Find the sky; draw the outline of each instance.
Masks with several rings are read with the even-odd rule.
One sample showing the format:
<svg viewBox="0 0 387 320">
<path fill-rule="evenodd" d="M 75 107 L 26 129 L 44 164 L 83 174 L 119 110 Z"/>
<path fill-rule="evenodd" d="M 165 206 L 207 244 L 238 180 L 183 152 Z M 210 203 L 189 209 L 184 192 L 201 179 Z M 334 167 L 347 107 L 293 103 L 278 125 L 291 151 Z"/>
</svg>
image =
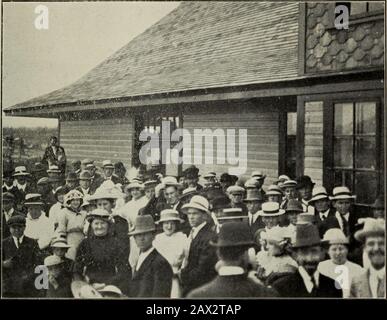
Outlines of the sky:
<svg viewBox="0 0 387 320">
<path fill-rule="evenodd" d="M 50 92 L 68 85 L 77 80 L 90 70 L 177 7 L 179 2 L 87 2 L 37 3 L 3 3 L 3 59 L 2 82 L 2 106 L 7 107 Z M 35 118 L 13 117 L 6 117 L 2 112 L 2 125 L 14 127 L 25 126 L 31 127 L 42 126 L 53 127 L 57 126 L 57 120 Z M 48 10 L 48 30 L 35 28 L 35 21 L 39 14 L 34 11 L 39 4 L 46 6 Z"/>
</svg>

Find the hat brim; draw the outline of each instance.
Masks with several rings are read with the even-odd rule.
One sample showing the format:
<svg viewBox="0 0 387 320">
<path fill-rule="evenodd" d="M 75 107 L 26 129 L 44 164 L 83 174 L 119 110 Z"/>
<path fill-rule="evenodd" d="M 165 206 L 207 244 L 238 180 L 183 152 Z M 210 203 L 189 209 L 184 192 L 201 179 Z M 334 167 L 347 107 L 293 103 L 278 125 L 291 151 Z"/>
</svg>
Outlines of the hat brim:
<svg viewBox="0 0 387 320">
<path fill-rule="evenodd" d="M 172 221 L 176 221 L 181 223 L 185 221 L 184 220 L 179 218 L 168 218 L 164 219 L 161 219 L 155 222 L 156 224 L 160 224 L 164 222 Z"/>
<path fill-rule="evenodd" d="M 267 217 L 273 217 L 280 216 L 284 214 L 285 214 L 285 210 L 283 209 L 279 209 L 279 212 L 275 213 L 266 213 L 262 210 L 258 211 L 258 215 L 260 216 Z"/>
<path fill-rule="evenodd" d="M 28 176 L 32 174 L 25 172 L 27 173 L 16 173 L 11 176 L 15 176 L 13 177 L 17 176 Z"/>
<path fill-rule="evenodd" d="M 251 178 L 258 180 L 264 180 L 266 177 L 266 175 L 262 175 L 264 176 L 252 176 Z"/>
<path fill-rule="evenodd" d="M 24 204 L 25 206 L 32 205 L 44 205 L 44 203 L 39 201 L 35 202 L 25 202 Z"/>
<path fill-rule="evenodd" d="M 14 223 L 7 223 L 8 228 L 9 227 L 14 226 L 21 226 L 25 227 L 26 225 L 26 223 L 16 222 L 12 222 Z"/>
<path fill-rule="evenodd" d="M 243 199 L 243 203 L 244 202 L 259 201 L 264 202 L 264 199 L 258 198 L 245 198 L 247 199 Z"/>
<path fill-rule="evenodd" d="M 67 249 L 72 247 L 72 246 L 64 244 L 56 244 L 49 246 L 52 248 L 67 248 Z"/>
<path fill-rule="evenodd" d="M 225 220 L 240 219 L 248 219 L 248 216 L 229 216 L 227 217 L 217 217 L 217 220 L 222 221 L 220 220 Z"/>
<path fill-rule="evenodd" d="M 151 232 L 155 232 L 156 230 L 157 229 L 153 227 L 153 228 L 146 229 L 140 230 L 134 230 L 128 233 L 129 236 L 133 236 L 135 235 L 147 233 Z"/>
<path fill-rule="evenodd" d="M 292 244 L 291 246 L 293 249 L 304 248 L 316 246 L 321 246 L 327 244 L 327 241 L 325 240 L 321 240 L 317 242 L 304 242 Z"/>
<path fill-rule="evenodd" d="M 196 209 L 208 214 L 210 214 L 209 210 L 206 209 L 200 206 L 193 204 L 188 204 L 190 203 L 183 205 L 181 209 L 182 212 L 184 213 L 190 208 Z"/>
<path fill-rule="evenodd" d="M 331 196 L 328 198 L 332 201 L 337 200 L 355 200 L 356 198 L 356 196 L 354 195 L 350 196 L 344 195 L 340 196 Z"/>
<path fill-rule="evenodd" d="M 324 199 L 328 199 L 329 201 L 330 197 L 329 196 L 325 196 L 321 195 L 322 196 L 318 196 L 314 198 L 312 197 L 308 202 L 308 204 L 311 204 L 315 202 L 316 201 Z"/>
<path fill-rule="evenodd" d="M 373 236 L 385 236 L 385 231 L 381 229 L 379 230 L 370 230 L 366 231 L 362 230 L 357 231 L 354 235 L 355 239 L 361 242 L 365 242 L 366 237 Z"/>
</svg>

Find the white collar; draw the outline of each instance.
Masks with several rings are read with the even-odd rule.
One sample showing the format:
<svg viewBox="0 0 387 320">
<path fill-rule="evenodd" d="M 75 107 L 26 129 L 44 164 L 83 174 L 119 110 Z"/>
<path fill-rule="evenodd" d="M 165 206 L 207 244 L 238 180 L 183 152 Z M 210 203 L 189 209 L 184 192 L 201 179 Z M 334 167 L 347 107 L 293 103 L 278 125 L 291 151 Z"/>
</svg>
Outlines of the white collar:
<svg viewBox="0 0 387 320">
<path fill-rule="evenodd" d="M 348 211 L 347 213 L 343 215 L 341 214 L 337 211 L 336 212 L 336 217 L 340 217 L 342 219 L 344 218 L 348 223 L 350 213 Z"/>
<path fill-rule="evenodd" d="M 219 268 L 218 272 L 219 276 L 226 276 L 237 275 L 241 275 L 245 273 L 244 269 L 238 266 L 223 266 Z"/>
<path fill-rule="evenodd" d="M 319 213 L 321 217 L 322 216 L 327 217 L 329 213 L 329 209 L 323 212 L 321 212 Z"/>
<path fill-rule="evenodd" d="M 16 237 L 12 236 L 13 239 L 16 246 L 17 248 L 18 246 L 18 239 Z M 24 235 L 23 235 L 19 238 L 20 240 L 20 244 L 23 243 Z"/>
<path fill-rule="evenodd" d="M 11 209 L 8 211 L 3 210 L 3 211 L 6 216 L 10 216 L 14 213 L 14 209 L 12 206 Z"/>
<path fill-rule="evenodd" d="M 4 186 L 7 190 L 8 191 L 12 189 L 15 185 L 14 182 L 10 187 L 8 186 L 4 183 L 3 184 L 3 188 Z"/>
<path fill-rule="evenodd" d="M 16 181 L 16 185 L 19 190 L 22 189 L 20 190 L 25 190 L 26 186 L 27 186 L 27 182 L 26 182 L 22 185 L 17 182 Z"/>
<path fill-rule="evenodd" d="M 137 263 L 136 267 L 136 271 L 138 271 L 140 268 L 142 264 L 146 259 L 152 252 L 155 249 L 152 244 L 151 248 L 144 252 L 140 252 Z"/>
<path fill-rule="evenodd" d="M 259 215 L 259 209 L 258 211 L 254 213 L 248 212 L 248 214 L 254 217 L 258 215 Z"/>
<path fill-rule="evenodd" d="M 299 266 L 298 270 L 304 282 L 306 288 L 309 293 L 313 292 L 312 291 L 314 286 L 312 281 L 311 278 L 311 277 L 305 269 L 304 267 L 300 266 Z M 319 273 L 317 269 L 313 275 L 313 277 L 318 288 L 319 282 Z"/>
</svg>

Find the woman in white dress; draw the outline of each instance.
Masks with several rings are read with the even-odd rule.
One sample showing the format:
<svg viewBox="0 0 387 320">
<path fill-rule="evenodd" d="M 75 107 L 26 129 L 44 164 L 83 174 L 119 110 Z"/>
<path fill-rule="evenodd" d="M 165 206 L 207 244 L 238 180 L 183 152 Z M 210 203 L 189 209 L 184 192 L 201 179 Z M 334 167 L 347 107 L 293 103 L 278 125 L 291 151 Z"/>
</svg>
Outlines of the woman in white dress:
<svg viewBox="0 0 387 320">
<path fill-rule="evenodd" d="M 157 250 L 170 264 L 175 274 L 177 273 L 180 268 L 184 258 L 184 252 L 188 244 L 188 240 L 186 235 L 182 232 L 178 230 L 179 224 L 184 221 L 180 219 L 178 211 L 171 209 L 166 209 L 161 211 L 160 220 L 156 223 L 162 225 L 163 233 L 156 235 L 153 245 Z"/>
<path fill-rule="evenodd" d="M 317 270 L 322 274 L 336 281 L 336 283 L 340 285 L 343 291 L 343 297 L 348 299 L 350 291 L 351 279 L 366 271 L 361 266 L 348 260 L 347 258 L 348 252 L 348 245 L 349 243 L 342 230 L 338 228 L 332 228 L 327 231 L 324 236 L 323 241 L 325 241 L 329 247 L 328 252 L 330 259 L 320 262 Z"/>
</svg>

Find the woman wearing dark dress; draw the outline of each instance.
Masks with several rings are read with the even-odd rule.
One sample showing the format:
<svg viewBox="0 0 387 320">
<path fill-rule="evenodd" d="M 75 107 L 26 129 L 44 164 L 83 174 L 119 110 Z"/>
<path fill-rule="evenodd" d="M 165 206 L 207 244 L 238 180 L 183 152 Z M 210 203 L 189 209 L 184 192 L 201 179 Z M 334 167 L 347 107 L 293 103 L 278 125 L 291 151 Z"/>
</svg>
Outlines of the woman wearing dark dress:
<svg viewBox="0 0 387 320">
<path fill-rule="evenodd" d="M 128 261 L 128 256 L 124 255 L 122 246 L 119 237 L 114 236 L 113 232 L 111 216 L 106 210 L 97 208 L 89 215 L 90 227 L 91 231 L 89 236 L 82 241 L 78 248 L 73 268 L 74 274 L 74 280 L 81 280 L 86 281 L 96 287 L 103 287 L 109 285 L 113 285 L 119 288 L 123 294 L 127 295 L 129 291 L 131 276 L 131 270 Z"/>
</svg>

